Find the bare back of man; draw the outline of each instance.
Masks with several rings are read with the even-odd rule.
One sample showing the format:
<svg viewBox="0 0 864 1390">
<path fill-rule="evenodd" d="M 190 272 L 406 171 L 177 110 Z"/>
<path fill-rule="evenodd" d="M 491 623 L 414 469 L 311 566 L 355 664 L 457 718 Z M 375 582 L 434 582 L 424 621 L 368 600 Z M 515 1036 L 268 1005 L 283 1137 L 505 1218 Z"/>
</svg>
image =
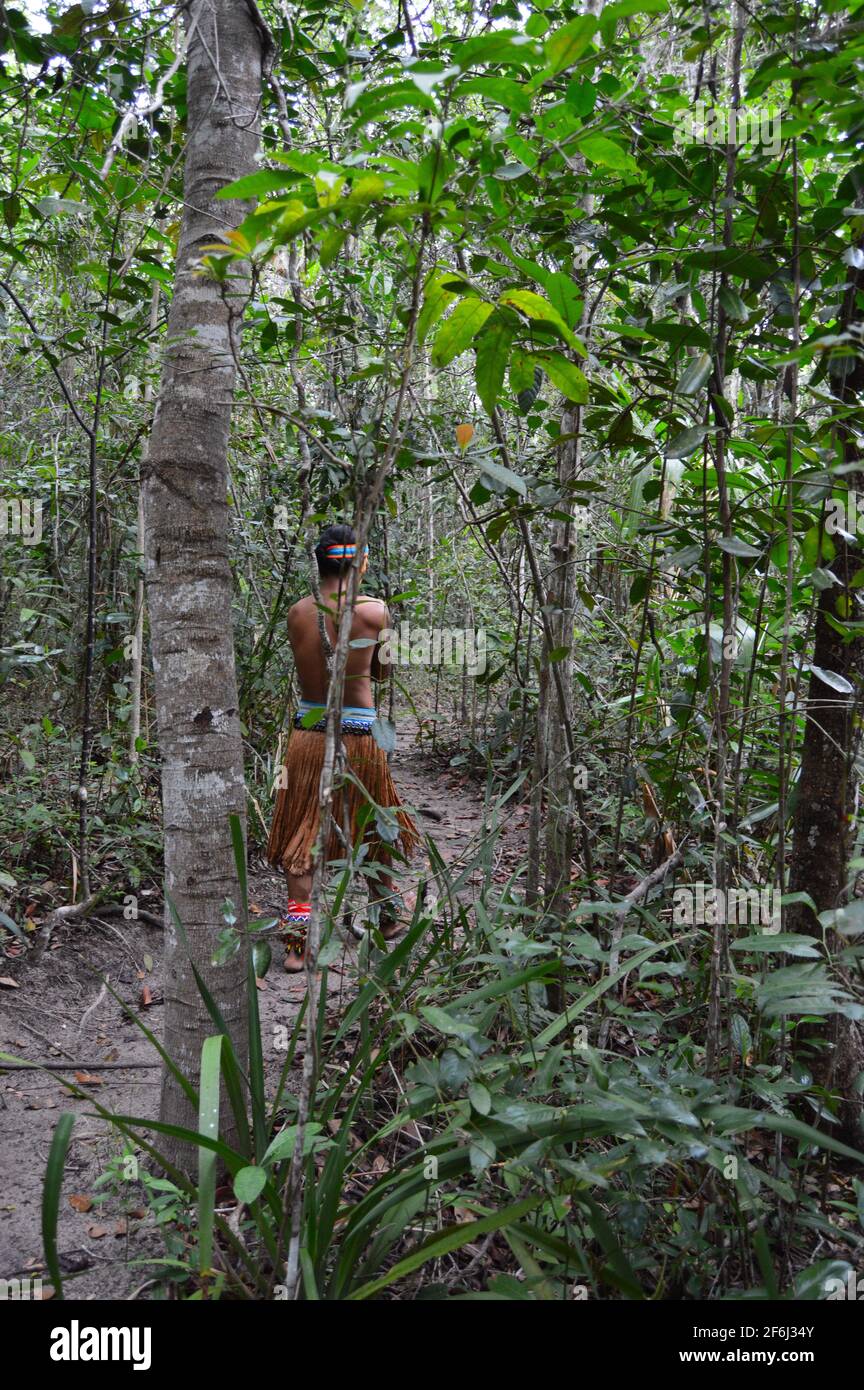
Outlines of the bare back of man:
<svg viewBox="0 0 864 1390">
<path fill-rule="evenodd" d="M 390 625 L 386 605 L 379 600 L 361 595 L 356 600 L 352 621 L 350 641 L 366 640 L 363 646 L 349 648 L 343 692 L 343 705 L 361 708 L 374 708 L 372 680 L 380 680 L 384 674 L 378 658 L 378 642 L 381 631 Z M 325 656 L 322 646 L 319 622 L 319 608 L 314 596 L 308 595 L 292 606 L 287 617 L 287 630 L 296 666 L 301 693 L 305 700 L 322 705 L 326 704 L 328 683 Z M 321 599 L 326 630 L 331 644 L 335 646 L 344 597 L 322 586 Z"/>
</svg>

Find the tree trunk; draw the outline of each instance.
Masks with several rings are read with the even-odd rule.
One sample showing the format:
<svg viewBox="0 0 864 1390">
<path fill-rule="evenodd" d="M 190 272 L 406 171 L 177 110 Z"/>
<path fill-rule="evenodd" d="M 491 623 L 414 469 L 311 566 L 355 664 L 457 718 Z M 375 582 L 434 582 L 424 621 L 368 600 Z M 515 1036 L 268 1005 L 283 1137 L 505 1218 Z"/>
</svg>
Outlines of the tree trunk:
<svg viewBox="0 0 864 1390">
<path fill-rule="evenodd" d="M 820 592 L 815 624 L 814 645 L 800 773 L 793 814 L 793 839 L 789 879 L 790 892 L 808 892 L 820 913 L 840 906 L 845 887 L 854 823 L 854 763 L 859 738 L 861 684 L 864 677 L 864 641 L 859 637 L 847 642 L 831 623 L 855 612 L 853 581 L 864 560 L 859 540 L 851 541 L 836 533 L 834 558 L 829 567 L 837 582 Z M 831 1052 L 818 1068 L 820 1081 L 836 1089 L 841 1100 L 840 1121 L 850 1142 L 861 1145 L 864 1113 L 859 1078 L 864 1069 L 864 1039 L 860 1025 L 837 1013 L 829 1019 L 826 1030 Z M 842 480 L 859 497 L 864 491 L 864 468 L 860 454 L 860 415 L 845 415 L 838 428 L 845 463 L 859 465 Z M 858 356 L 835 359 L 832 384 L 835 395 L 849 411 L 864 390 L 864 361 Z M 864 286 L 864 269 L 850 266 L 839 331 L 861 332 L 860 301 Z M 806 906 L 798 904 L 787 910 L 786 930 L 809 931 L 821 939 L 822 929 Z M 816 674 L 816 667 L 839 675 L 853 687 L 851 694 L 838 693 Z M 826 935 L 831 950 L 842 950 L 846 943 L 832 931 Z M 799 1046 L 806 1046 L 813 1029 L 798 1034 Z"/>
<path fill-rule="evenodd" d="M 187 12 L 188 119 L 183 208 L 163 374 L 147 459 L 142 464 L 145 564 L 162 778 L 166 896 L 170 895 L 188 939 L 190 954 L 221 1010 L 242 1066 L 247 1052 L 243 953 L 216 969 L 210 964 L 227 897 L 239 907 L 239 891 L 228 818 L 234 812 L 245 828 L 245 794 L 231 617 L 232 585 L 229 562 L 227 454 L 241 317 L 249 285 L 244 273 L 231 274 L 224 285 L 196 271 L 204 248 L 243 219 L 250 205 L 237 201 L 215 201 L 219 188 L 256 168 L 264 50 L 256 10 L 241 0 L 192 0 Z M 202 1042 L 215 1029 L 195 986 L 190 959 L 178 938 L 166 901 L 165 1044 L 183 1073 L 197 1080 Z M 187 1101 L 169 1075 L 163 1082 L 161 1119 L 197 1127 Z M 175 1145 L 171 1157 L 188 1163 L 188 1154 Z M 230 1136 L 231 1126 L 223 1112 L 221 1131 Z"/>
<path fill-rule="evenodd" d="M 570 485 L 578 475 L 581 451 L 582 409 L 578 405 L 562 415 L 562 435 L 573 435 L 561 447 L 558 477 L 559 486 L 566 499 L 561 505 L 568 519 L 555 521 L 551 549 L 552 572 L 549 587 L 550 622 L 555 648 L 566 648 L 566 655 L 559 661 L 564 707 L 552 697 L 552 716 L 549 721 L 547 751 L 547 815 L 545 845 L 545 883 L 544 906 L 547 915 L 560 927 L 570 911 L 570 881 L 574 844 L 574 777 L 568 733 L 573 727 L 573 653 L 576 595 L 576 558 L 574 504 Z"/>
<path fill-rule="evenodd" d="M 144 615 L 145 600 L 144 574 L 140 559 L 136 559 L 136 582 L 134 612 L 135 621 L 132 656 L 131 695 L 131 711 L 129 723 L 129 761 L 131 765 L 137 764 L 139 760 L 138 740 L 140 735 L 140 725 L 143 670 Z M 157 327 L 160 296 L 160 288 L 157 280 L 152 289 L 149 325 L 150 330 L 149 353 L 153 354 Z M 139 556 L 143 555 L 144 545 L 144 526 L 143 497 L 139 487 L 137 506 L 137 523 L 136 548 Z M 145 406 L 149 406 L 152 399 L 152 384 L 148 377 L 143 393 Z M 147 457 L 149 441 L 145 440 L 142 452 L 142 470 Z"/>
</svg>

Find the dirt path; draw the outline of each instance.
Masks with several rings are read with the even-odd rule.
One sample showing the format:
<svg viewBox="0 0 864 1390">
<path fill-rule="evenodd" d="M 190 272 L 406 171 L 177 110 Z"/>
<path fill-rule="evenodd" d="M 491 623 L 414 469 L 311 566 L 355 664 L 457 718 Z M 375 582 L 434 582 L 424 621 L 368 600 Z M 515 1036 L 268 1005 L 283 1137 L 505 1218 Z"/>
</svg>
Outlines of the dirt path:
<svg viewBox="0 0 864 1390">
<path fill-rule="evenodd" d="M 150 1118 L 158 1112 L 160 1072 L 152 1047 L 102 984 L 102 976 L 158 1036 L 162 1030 L 161 931 L 139 922 L 90 922 L 60 927 L 40 962 L 6 959 L 0 972 L 19 986 L 0 990 L 0 1050 L 22 1058 L 80 1064 L 69 1071 L 83 1088 L 114 1112 Z M 71 1096 L 61 1080 L 37 1071 L 0 1071 L 0 1278 L 22 1278 L 39 1271 L 42 1259 L 40 1202 L 51 1135 L 62 1111 L 77 1115 L 67 1164 L 58 1241 L 63 1267 L 76 1275 L 67 1290 L 70 1297 L 128 1298 L 149 1276 L 128 1262 L 164 1255 L 164 1243 L 134 1181 L 97 1186 L 97 1180 L 121 1154 L 121 1144 L 86 1101 Z M 420 816 L 421 827 L 432 834 L 445 861 L 456 871 L 482 829 L 482 795 L 461 773 L 432 760 L 419 748 L 410 727 L 400 732 L 393 770 L 404 801 L 433 813 Z M 260 992 L 263 1040 L 272 1081 L 284 1061 L 285 1026 L 291 1030 L 306 986 L 303 977 L 287 976 L 281 968 L 281 951 L 274 942 L 274 961 Z M 284 904 L 284 884 L 261 862 L 251 865 L 251 902 L 261 915 L 270 916 Z M 355 953 L 348 949 L 328 972 L 328 1009 L 337 1014 L 351 993 Z M 511 816 L 507 834 L 521 840 L 521 812 Z"/>
</svg>

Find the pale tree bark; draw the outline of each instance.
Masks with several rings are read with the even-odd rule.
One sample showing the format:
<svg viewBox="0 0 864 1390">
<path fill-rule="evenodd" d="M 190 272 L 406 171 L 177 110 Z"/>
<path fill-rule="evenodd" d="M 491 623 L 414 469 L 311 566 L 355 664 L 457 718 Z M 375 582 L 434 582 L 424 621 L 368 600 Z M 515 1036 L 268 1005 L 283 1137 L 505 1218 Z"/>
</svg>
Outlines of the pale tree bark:
<svg viewBox="0 0 864 1390">
<path fill-rule="evenodd" d="M 244 271 L 232 272 L 224 285 L 197 269 L 205 247 L 242 221 L 250 206 L 240 201 L 216 201 L 216 193 L 229 182 L 256 169 L 263 69 L 268 55 L 267 33 L 254 6 L 239 0 L 192 0 L 186 11 L 188 117 L 183 208 L 163 374 L 147 459 L 142 464 L 145 563 L 162 779 L 166 887 L 188 938 L 190 953 L 220 1009 L 242 1066 L 247 1052 L 243 955 L 217 968 L 210 963 L 226 897 L 239 906 L 239 890 L 228 819 L 235 813 L 245 828 L 245 795 L 231 616 L 232 586 L 229 561 L 227 453 L 241 318 L 249 286 Z M 189 957 L 179 940 L 166 904 L 165 1043 L 183 1073 L 197 1079 L 202 1041 L 216 1030 L 196 989 Z M 163 1082 L 161 1116 L 164 1121 L 195 1126 L 189 1105 L 169 1076 Z"/>
<path fill-rule="evenodd" d="M 139 560 L 136 584 L 134 613 L 135 621 L 132 660 L 131 691 L 131 711 L 129 725 L 129 761 L 132 766 L 139 761 L 138 739 L 140 735 L 143 668 L 143 655 L 145 594 L 144 571 Z M 160 289 L 158 281 L 153 284 L 149 323 L 150 333 L 149 352 L 153 354 L 158 320 Z M 139 487 L 137 511 L 137 525 L 136 546 L 139 556 L 144 554 L 144 522 L 143 497 Z M 148 378 L 144 388 L 144 405 L 148 407 L 152 400 L 152 385 Z M 142 471 L 147 458 L 149 441 L 145 441 L 142 452 Z"/>
</svg>

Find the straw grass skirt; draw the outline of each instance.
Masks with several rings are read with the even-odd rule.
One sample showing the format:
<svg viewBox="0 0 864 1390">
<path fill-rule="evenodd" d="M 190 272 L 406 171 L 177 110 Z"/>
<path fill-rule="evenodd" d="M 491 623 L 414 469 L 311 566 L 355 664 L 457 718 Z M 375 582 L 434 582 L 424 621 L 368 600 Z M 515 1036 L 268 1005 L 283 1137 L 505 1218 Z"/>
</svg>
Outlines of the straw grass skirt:
<svg viewBox="0 0 864 1390">
<path fill-rule="evenodd" d="M 322 731 L 293 728 L 290 734 L 267 849 L 268 863 L 298 877 L 311 872 L 319 827 L 319 787 L 324 758 L 325 736 Z M 365 790 L 366 796 L 352 781 L 336 791 L 332 805 L 335 826 L 343 827 L 346 800 L 352 843 L 356 847 L 361 838 L 368 842 L 367 858 L 372 861 L 387 861 L 393 849 L 376 831 L 374 809 L 361 816 L 371 801 L 376 807 L 396 809 L 399 826 L 398 846 L 407 858 L 419 842 L 419 832 L 411 817 L 403 810 L 384 752 L 371 735 L 343 733 L 342 742 L 350 771 Z M 326 852 L 328 859 L 344 859 L 346 851 L 341 837 L 333 832 Z"/>
</svg>

